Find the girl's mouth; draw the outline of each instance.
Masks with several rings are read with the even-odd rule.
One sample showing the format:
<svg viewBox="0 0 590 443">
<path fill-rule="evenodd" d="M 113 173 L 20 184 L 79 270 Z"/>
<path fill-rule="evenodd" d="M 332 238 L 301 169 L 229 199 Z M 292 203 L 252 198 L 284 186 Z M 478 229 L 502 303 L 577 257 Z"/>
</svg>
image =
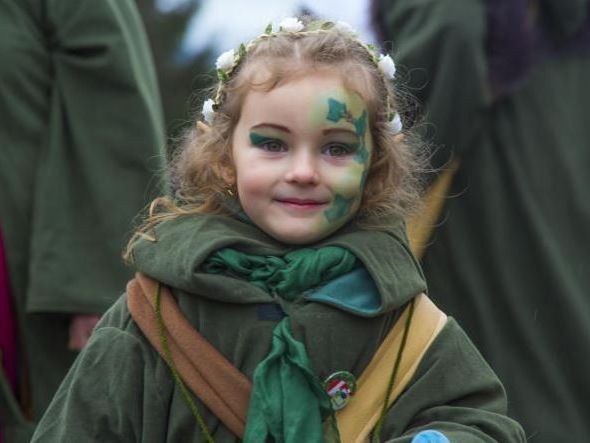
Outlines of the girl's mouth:
<svg viewBox="0 0 590 443">
<path fill-rule="evenodd" d="M 278 199 L 276 201 L 285 206 L 294 209 L 304 210 L 308 210 L 317 209 L 326 205 L 326 202 L 310 199 L 288 198 Z"/>
</svg>

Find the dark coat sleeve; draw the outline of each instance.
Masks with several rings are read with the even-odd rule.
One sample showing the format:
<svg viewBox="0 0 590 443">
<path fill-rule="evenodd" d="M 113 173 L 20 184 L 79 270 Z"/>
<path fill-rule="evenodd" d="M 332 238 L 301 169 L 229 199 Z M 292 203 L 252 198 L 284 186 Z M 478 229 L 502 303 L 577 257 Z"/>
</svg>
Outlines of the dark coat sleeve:
<svg viewBox="0 0 590 443">
<path fill-rule="evenodd" d="M 433 430 L 443 433 L 452 443 L 499 442 L 526 442 L 524 432 L 518 423 L 506 416 L 507 411 L 506 394 L 502 385 L 492 370 L 456 322 L 451 317 L 447 324 L 425 355 L 408 387 L 396 401 L 387 415 L 381 436 L 386 441 L 399 443 L 408 442 L 420 431 Z"/>
<path fill-rule="evenodd" d="M 126 298 L 122 298 L 105 316 L 88 343 L 71 368 L 39 424 L 32 442 L 151 442 L 155 443 L 166 441 L 169 399 L 173 381 L 165 364 L 141 335 L 130 318 L 126 309 Z"/>
</svg>

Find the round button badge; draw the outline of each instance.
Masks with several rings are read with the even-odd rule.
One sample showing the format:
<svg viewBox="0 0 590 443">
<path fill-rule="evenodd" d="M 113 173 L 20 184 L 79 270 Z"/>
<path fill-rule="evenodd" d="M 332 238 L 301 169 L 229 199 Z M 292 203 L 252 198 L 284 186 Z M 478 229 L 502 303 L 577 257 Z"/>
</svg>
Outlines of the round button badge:
<svg viewBox="0 0 590 443">
<path fill-rule="evenodd" d="M 330 398 L 333 410 L 337 410 L 341 409 L 347 405 L 351 397 L 355 394 L 357 388 L 355 376 L 347 371 L 338 371 L 326 378 L 324 382 L 324 388 Z"/>
</svg>

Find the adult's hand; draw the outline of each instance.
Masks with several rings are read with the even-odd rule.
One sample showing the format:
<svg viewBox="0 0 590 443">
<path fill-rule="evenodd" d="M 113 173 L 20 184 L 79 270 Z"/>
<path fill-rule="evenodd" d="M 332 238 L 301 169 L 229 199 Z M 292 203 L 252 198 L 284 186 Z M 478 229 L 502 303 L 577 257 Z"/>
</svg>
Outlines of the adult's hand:
<svg viewBox="0 0 590 443">
<path fill-rule="evenodd" d="M 78 314 L 72 316 L 69 331 L 69 339 L 68 348 L 72 350 L 79 351 L 83 349 L 91 335 L 96 325 L 100 319 L 100 315 L 96 314 Z"/>
</svg>

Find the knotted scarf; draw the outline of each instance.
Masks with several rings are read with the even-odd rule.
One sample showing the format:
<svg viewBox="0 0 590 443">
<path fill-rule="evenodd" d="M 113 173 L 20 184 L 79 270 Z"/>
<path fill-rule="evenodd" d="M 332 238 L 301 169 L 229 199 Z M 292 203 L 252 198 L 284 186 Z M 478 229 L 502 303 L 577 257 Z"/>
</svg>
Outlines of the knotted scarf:
<svg viewBox="0 0 590 443">
<path fill-rule="evenodd" d="M 288 301 L 292 301 L 300 295 L 303 291 L 333 279 L 350 271 L 359 264 L 354 255 L 343 248 L 330 246 L 319 249 L 304 248 L 290 252 L 282 257 L 272 256 L 260 256 L 242 253 L 233 249 L 227 248 L 220 250 L 207 260 L 203 267 L 204 271 L 210 273 L 224 273 L 228 272 L 239 278 L 247 280 L 252 284 L 272 294 L 276 294 Z"/>
</svg>

